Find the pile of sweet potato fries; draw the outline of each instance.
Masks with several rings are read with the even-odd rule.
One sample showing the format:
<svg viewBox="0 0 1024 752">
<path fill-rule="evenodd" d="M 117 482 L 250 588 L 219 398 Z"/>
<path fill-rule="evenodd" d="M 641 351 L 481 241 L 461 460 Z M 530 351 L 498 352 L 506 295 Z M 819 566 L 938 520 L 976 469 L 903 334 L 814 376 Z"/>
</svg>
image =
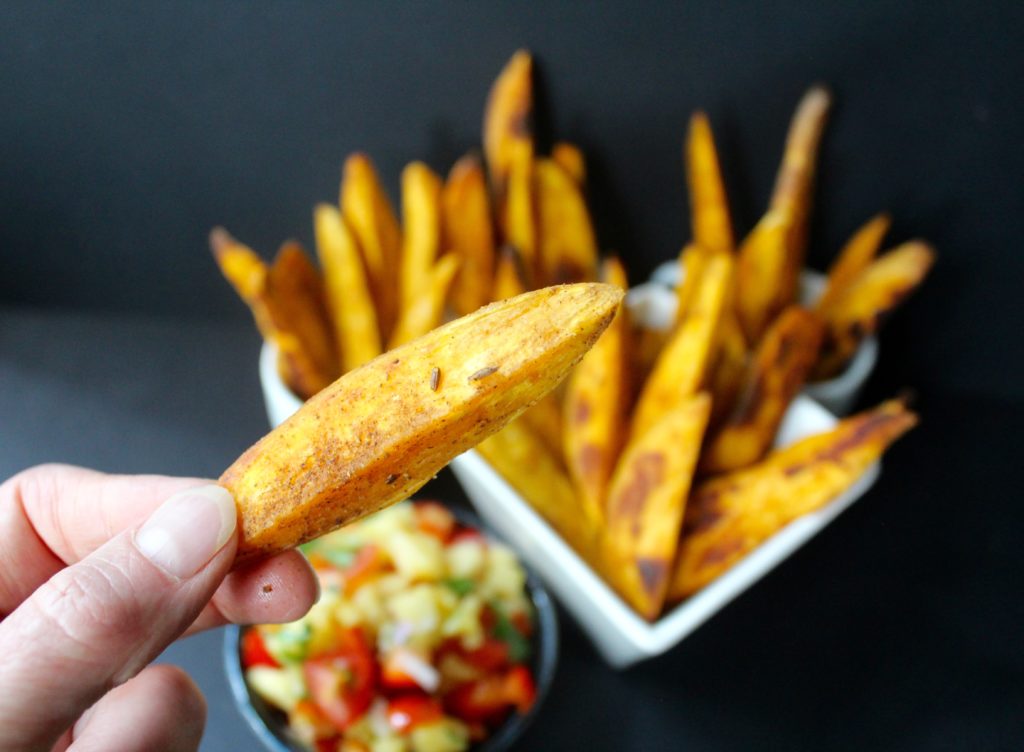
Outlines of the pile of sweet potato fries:
<svg viewBox="0 0 1024 752">
<path fill-rule="evenodd" d="M 840 422 L 836 429 L 774 452 L 771 446 L 784 413 L 805 382 L 831 378 L 842 371 L 862 341 L 923 280 L 935 257 L 927 243 L 911 240 L 879 255 L 889 218 L 880 214 L 855 233 L 835 259 L 822 295 L 810 306 L 797 303 L 818 150 L 830 103 L 828 91 L 815 86 L 802 99 L 793 119 L 767 212 L 738 244 L 711 129 L 704 113 L 694 114 L 683 148 L 693 239 L 682 251 L 675 324 L 664 333 L 638 327 L 624 308 L 565 383 L 500 432 L 483 441 L 477 449 L 606 581 L 648 620 L 700 589 L 792 520 L 829 502 L 856 480 L 917 418 L 896 400 Z M 212 249 L 225 276 L 250 307 L 262 335 L 276 347 L 282 379 L 305 399 L 348 371 L 433 329 L 450 314 L 466 315 L 486 303 L 552 284 L 601 280 L 627 289 L 626 269 L 618 257 L 601 255 L 586 202 L 586 167 L 580 148 L 558 142 L 548 155 L 538 155 L 534 139 L 532 57 L 522 50 L 513 56 L 494 84 L 485 109 L 482 156 L 472 153 L 457 161 L 445 180 L 420 161 L 402 171 L 400 222 L 368 157 L 356 152 L 345 161 L 338 205 L 319 204 L 313 212 L 319 271 L 297 243 L 286 242 L 271 265 L 219 228 L 212 233 Z"/>
</svg>

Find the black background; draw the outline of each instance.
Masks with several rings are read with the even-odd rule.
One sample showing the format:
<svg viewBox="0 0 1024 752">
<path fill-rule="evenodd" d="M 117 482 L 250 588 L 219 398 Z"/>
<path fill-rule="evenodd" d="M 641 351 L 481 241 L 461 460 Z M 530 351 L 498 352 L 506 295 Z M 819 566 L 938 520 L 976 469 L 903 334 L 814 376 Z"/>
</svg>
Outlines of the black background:
<svg viewBox="0 0 1024 752">
<path fill-rule="evenodd" d="M 218 223 L 267 254 L 288 236 L 310 242 L 312 205 L 335 197 L 342 157 L 358 148 L 372 155 L 394 196 L 401 166 L 419 157 L 441 171 L 478 142 L 482 107 L 490 83 L 514 49 L 528 46 L 539 62 L 540 136 L 578 142 L 588 155 L 592 206 L 602 246 L 619 250 L 638 281 L 689 237 L 680 150 L 687 117 L 701 106 L 712 118 L 739 231 L 749 229 L 766 203 L 791 111 L 805 87 L 818 80 L 832 87 L 837 100 L 822 152 L 809 263 L 821 269 L 856 226 L 883 208 L 894 214 L 893 242 L 920 235 L 937 245 L 939 260 L 924 289 L 891 321 L 867 396 L 876 399 L 909 386 L 918 392 L 923 426 L 894 449 L 878 486 L 831 528 L 666 657 L 619 675 L 607 670 L 571 625 L 556 686 L 525 749 L 827 748 L 973 749 L 1021 747 L 1024 725 L 1020 450 L 1024 317 L 1017 293 L 1024 278 L 1023 5 L 1016 3 L 712 3 L 642 4 L 294 3 L 8 3 L 0 11 L 0 382 L 0 467 L 6 474 L 32 462 L 63 458 L 113 470 L 215 473 L 262 430 L 254 367 L 257 342 L 246 315 L 208 257 L 205 234 Z M 233 749 L 247 743 L 214 702 L 209 749 Z M 200 373 L 215 380 L 201 400 L 193 396 Z M 446 474 L 438 492 L 460 495 Z M 187 642 L 175 655 L 191 668 Z"/>
</svg>

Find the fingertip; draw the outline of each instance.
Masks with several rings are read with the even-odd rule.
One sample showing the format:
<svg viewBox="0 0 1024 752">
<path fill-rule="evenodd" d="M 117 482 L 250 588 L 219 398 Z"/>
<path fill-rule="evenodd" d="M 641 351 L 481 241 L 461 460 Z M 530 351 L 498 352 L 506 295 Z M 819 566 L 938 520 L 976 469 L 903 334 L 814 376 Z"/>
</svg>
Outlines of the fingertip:
<svg viewBox="0 0 1024 752">
<path fill-rule="evenodd" d="M 230 621 L 237 623 L 282 623 L 296 620 L 305 614 L 316 601 L 319 595 L 319 585 L 316 576 L 305 557 L 297 551 L 289 551 L 244 567 L 230 574 L 214 598 L 215 605 L 222 615 Z"/>
</svg>

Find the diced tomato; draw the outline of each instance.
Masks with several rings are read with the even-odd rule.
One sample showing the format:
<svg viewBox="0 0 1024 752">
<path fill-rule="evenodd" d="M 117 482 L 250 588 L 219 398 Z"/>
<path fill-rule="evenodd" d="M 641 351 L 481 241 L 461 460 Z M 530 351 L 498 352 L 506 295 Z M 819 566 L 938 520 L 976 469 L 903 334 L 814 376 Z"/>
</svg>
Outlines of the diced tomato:
<svg viewBox="0 0 1024 752">
<path fill-rule="evenodd" d="M 269 653 L 261 634 L 255 629 L 248 629 L 243 634 L 241 641 L 241 660 L 243 668 L 247 669 L 256 666 L 267 666 L 279 668 L 280 664 Z"/>
<path fill-rule="evenodd" d="M 503 668 L 509 664 L 509 648 L 506 642 L 493 638 L 487 638 L 479 647 L 469 650 L 459 647 L 458 654 L 462 657 L 472 666 L 486 672 L 492 672 Z"/>
<path fill-rule="evenodd" d="M 472 542 L 482 545 L 487 545 L 487 538 L 478 530 L 474 528 L 464 527 L 459 527 L 454 533 L 448 545 L 453 545 L 457 543 Z"/>
<path fill-rule="evenodd" d="M 304 674 L 311 698 L 326 718 L 343 731 L 366 712 L 374 697 L 376 681 L 375 661 L 361 630 L 354 628 L 342 632 L 341 646 L 329 653 L 307 660 L 303 667 Z"/>
<path fill-rule="evenodd" d="M 320 739 L 316 740 L 315 745 L 316 752 L 338 752 L 339 737 L 332 737 L 328 739 Z"/>
<path fill-rule="evenodd" d="M 532 677 L 528 669 L 522 666 L 516 666 L 503 673 L 490 675 L 480 680 L 457 687 L 445 697 L 445 707 L 454 715 L 468 722 L 489 721 L 498 720 L 513 706 L 521 713 L 526 712 L 533 704 L 536 694 Z"/>
<path fill-rule="evenodd" d="M 533 633 L 533 623 L 528 613 L 524 611 L 519 612 L 515 613 L 510 617 L 510 621 L 523 636 L 528 637 Z"/>
<path fill-rule="evenodd" d="M 387 557 L 379 547 L 373 544 L 367 544 L 358 551 L 352 564 L 345 568 L 342 572 L 344 580 L 344 592 L 349 595 L 378 574 L 387 569 L 388 563 Z"/>
<path fill-rule="evenodd" d="M 436 537 L 443 542 L 447 542 L 451 537 L 455 529 L 455 520 L 450 511 L 438 502 L 428 501 L 420 501 L 415 504 L 415 514 L 417 527 L 422 532 Z"/>
<path fill-rule="evenodd" d="M 427 724 L 441 720 L 443 716 L 443 710 L 438 700 L 421 694 L 411 694 L 394 698 L 388 703 L 387 718 L 392 728 L 401 733 L 407 733 L 420 724 Z"/>
</svg>

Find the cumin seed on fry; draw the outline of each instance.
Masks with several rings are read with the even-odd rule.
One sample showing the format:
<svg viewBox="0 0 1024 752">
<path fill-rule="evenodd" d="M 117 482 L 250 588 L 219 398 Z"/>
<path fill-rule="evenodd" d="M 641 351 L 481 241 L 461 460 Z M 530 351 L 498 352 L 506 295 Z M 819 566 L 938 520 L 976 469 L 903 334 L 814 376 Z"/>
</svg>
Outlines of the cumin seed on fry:
<svg viewBox="0 0 1024 752">
<path fill-rule="evenodd" d="M 468 381 L 472 382 L 486 377 L 494 373 L 498 370 L 498 366 L 489 366 L 481 369 L 469 376 Z"/>
</svg>

